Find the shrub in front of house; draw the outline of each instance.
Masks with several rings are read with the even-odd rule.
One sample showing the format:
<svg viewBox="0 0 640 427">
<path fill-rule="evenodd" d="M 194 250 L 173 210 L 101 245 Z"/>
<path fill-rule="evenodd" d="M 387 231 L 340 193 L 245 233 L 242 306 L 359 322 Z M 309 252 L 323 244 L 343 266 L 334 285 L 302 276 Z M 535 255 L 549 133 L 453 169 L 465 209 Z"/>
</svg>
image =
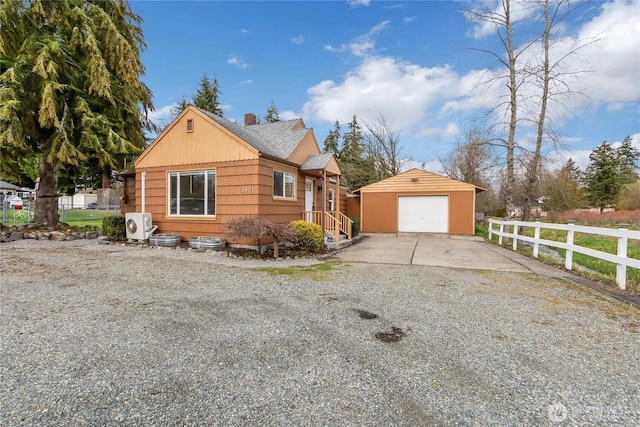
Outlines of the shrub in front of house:
<svg viewBox="0 0 640 427">
<path fill-rule="evenodd" d="M 111 215 L 103 218 L 102 223 L 102 232 L 104 236 L 113 241 L 122 241 L 126 239 L 126 234 L 125 217 L 121 215 Z"/>
<path fill-rule="evenodd" d="M 274 257 L 278 259 L 279 253 L 278 246 L 280 242 L 291 241 L 296 238 L 295 232 L 286 224 L 278 224 L 261 217 L 258 216 L 254 217 L 243 217 L 232 220 L 226 227 L 231 232 L 230 237 L 236 239 L 248 239 L 254 241 L 260 246 L 266 240 L 273 239 L 274 243 Z"/>
<path fill-rule="evenodd" d="M 352 220 L 351 232 L 352 238 L 358 235 L 360 231 L 360 222 L 359 218 L 355 217 L 351 217 L 350 219 Z"/>
<path fill-rule="evenodd" d="M 289 224 L 290 228 L 294 230 L 297 236 L 296 240 L 292 242 L 293 249 L 297 250 L 313 252 L 318 252 L 324 247 L 324 242 L 322 229 L 319 225 L 310 223 L 303 220 L 296 220 Z"/>
</svg>

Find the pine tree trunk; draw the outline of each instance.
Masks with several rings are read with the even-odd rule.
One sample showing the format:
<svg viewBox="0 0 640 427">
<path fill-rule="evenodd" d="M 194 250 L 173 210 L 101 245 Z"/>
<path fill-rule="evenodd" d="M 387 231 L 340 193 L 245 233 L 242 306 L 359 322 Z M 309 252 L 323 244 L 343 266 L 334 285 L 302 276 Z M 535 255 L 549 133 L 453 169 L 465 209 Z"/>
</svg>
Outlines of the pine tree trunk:
<svg viewBox="0 0 640 427">
<path fill-rule="evenodd" d="M 101 187 L 102 189 L 106 189 L 110 188 L 111 182 L 111 171 L 108 167 L 104 170 L 103 170 L 101 182 Z"/>
<path fill-rule="evenodd" d="M 57 173 L 55 167 L 46 160 L 46 154 L 44 153 L 40 156 L 39 171 L 39 181 L 36 193 L 36 207 L 34 219 L 36 223 L 45 223 L 51 225 L 57 225 L 59 221 L 58 214 L 57 179 Z"/>
</svg>

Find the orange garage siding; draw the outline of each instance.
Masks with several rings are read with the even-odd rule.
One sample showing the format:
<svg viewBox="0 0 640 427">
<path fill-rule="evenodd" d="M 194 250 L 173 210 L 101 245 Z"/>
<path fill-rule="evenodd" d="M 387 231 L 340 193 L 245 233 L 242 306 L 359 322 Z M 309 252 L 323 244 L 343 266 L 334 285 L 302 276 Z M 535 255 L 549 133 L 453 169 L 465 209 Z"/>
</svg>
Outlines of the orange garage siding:
<svg viewBox="0 0 640 427">
<path fill-rule="evenodd" d="M 473 235 L 475 231 L 475 197 L 476 193 L 484 190 L 471 184 L 465 183 L 420 170 L 414 169 L 409 171 L 364 187 L 360 189 L 360 203 L 361 231 L 366 232 L 378 232 L 395 233 L 399 231 L 399 198 L 403 196 L 425 197 L 430 196 L 446 196 L 448 200 L 448 228 L 446 232 L 450 234 Z"/>
</svg>

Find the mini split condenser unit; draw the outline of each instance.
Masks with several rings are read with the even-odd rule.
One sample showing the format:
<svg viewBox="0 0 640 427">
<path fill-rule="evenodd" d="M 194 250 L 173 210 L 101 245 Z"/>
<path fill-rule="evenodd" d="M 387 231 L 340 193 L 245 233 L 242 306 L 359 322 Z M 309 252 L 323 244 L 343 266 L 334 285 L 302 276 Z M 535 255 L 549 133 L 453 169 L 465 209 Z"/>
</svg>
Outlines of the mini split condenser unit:
<svg viewBox="0 0 640 427">
<path fill-rule="evenodd" d="M 152 226 L 152 220 L 151 213 L 125 213 L 126 238 L 132 240 L 147 240 L 155 230 L 157 228 Z"/>
</svg>

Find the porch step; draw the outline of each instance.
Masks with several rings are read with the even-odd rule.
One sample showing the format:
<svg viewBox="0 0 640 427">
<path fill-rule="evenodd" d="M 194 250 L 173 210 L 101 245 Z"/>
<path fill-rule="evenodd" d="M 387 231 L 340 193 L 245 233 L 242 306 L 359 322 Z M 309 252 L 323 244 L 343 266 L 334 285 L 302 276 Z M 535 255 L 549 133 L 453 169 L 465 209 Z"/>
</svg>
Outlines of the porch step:
<svg viewBox="0 0 640 427">
<path fill-rule="evenodd" d="M 347 235 L 341 234 L 339 243 L 334 241 L 333 237 L 329 235 L 325 235 L 325 244 L 328 249 L 333 250 L 339 249 L 352 245 L 353 241 L 349 239 L 347 239 Z"/>
</svg>

